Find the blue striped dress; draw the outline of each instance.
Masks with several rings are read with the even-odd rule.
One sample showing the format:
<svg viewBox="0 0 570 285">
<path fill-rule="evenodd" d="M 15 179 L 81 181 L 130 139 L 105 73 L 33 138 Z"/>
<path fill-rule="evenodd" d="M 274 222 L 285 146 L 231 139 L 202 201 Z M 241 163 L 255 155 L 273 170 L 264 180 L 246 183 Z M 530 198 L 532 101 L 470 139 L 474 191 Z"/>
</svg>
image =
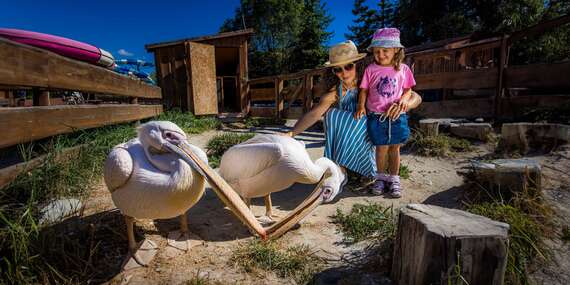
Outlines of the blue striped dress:
<svg viewBox="0 0 570 285">
<path fill-rule="evenodd" d="M 356 121 L 353 116 L 357 108 L 358 100 L 358 88 L 351 89 L 342 97 L 342 87 L 339 83 L 337 105 L 329 109 L 325 116 L 325 134 L 326 139 L 324 156 L 347 168 L 364 176 L 372 177 L 376 174 L 375 153 L 375 149 L 370 140 L 367 133 L 366 116 Z"/>
</svg>

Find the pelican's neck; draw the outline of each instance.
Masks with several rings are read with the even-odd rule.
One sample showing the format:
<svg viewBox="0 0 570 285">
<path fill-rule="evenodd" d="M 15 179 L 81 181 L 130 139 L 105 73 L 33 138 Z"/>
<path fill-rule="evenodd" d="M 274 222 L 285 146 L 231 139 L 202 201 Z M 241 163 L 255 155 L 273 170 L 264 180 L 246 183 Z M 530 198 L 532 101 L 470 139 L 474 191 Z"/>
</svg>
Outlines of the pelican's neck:
<svg viewBox="0 0 570 285">
<path fill-rule="evenodd" d="M 330 169 L 330 174 L 333 175 L 335 174 L 335 171 L 333 171 L 332 167 L 336 167 L 336 164 L 329 159 L 325 157 L 323 157 L 318 159 L 313 163 L 309 164 L 309 179 L 314 183 L 318 182 L 326 171 Z"/>
<path fill-rule="evenodd" d="M 193 181 L 193 177 L 192 168 L 184 161 L 176 155 L 171 153 L 162 153 L 156 154 L 149 151 L 149 148 L 143 145 L 144 151 L 149 163 L 159 170 L 170 174 L 170 184 L 175 191 L 182 191 L 190 189 Z"/>
</svg>

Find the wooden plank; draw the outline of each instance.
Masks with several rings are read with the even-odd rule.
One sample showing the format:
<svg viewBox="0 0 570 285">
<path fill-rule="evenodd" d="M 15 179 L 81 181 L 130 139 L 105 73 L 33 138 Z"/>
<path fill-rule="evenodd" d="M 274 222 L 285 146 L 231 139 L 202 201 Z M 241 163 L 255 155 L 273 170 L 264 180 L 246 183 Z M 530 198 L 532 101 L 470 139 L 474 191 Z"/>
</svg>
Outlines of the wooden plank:
<svg viewBox="0 0 570 285">
<path fill-rule="evenodd" d="M 307 75 L 304 79 L 304 87 L 303 108 L 303 112 L 307 112 L 311 110 L 312 109 L 313 101 L 313 76 L 311 75 Z"/>
<path fill-rule="evenodd" d="M 504 72 L 506 67 L 508 63 L 508 56 L 507 51 L 508 47 L 507 42 L 508 38 L 506 36 L 502 36 L 501 45 L 500 51 L 498 73 L 497 88 L 495 96 L 494 106 L 495 118 L 499 115 L 501 100 L 503 92 L 504 84 Z"/>
<path fill-rule="evenodd" d="M 282 94 L 281 94 L 283 90 L 283 80 L 282 80 L 278 77 L 274 79 L 275 84 L 274 82 L 275 108 L 275 115 L 278 119 L 279 118 L 281 117 L 284 106 L 284 100 Z"/>
<path fill-rule="evenodd" d="M 79 129 L 84 129 L 137 120 L 159 115 L 162 111 L 162 105 L 140 105 L 119 104 L 115 105 L 66 105 L 39 107 L 26 107 L 0 108 L 0 129 L 4 132 L 0 139 L 0 148 L 31 141 L 59 134 L 73 132 Z"/>
<path fill-rule="evenodd" d="M 413 113 L 418 115 L 423 118 L 455 118 L 453 117 L 462 118 L 476 118 L 481 117 L 486 118 L 490 118 L 494 116 L 493 103 L 493 98 L 479 98 L 477 99 L 452 100 L 433 102 L 424 102 L 417 108 L 411 111 Z"/>
<path fill-rule="evenodd" d="M 88 92 L 147 98 L 161 98 L 160 88 L 127 77 L 116 73 L 104 68 L 64 57 L 48 51 L 17 43 L 4 39 L 0 39 L 0 81 L 0 85 L 10 86 L 39 87 L 46 89 L 64 89 Z"/>
<path fill-rule="evenodd" d="M 200 43 L 189 42 L 187 56 L 190 60 L 190 67 L 189 80 L 192 86 L 193 112 L 196 115 L 204 115 L 217 114 L 218 112 L 217 92 L 216 81 L 215 50 L 214 46 Z"/>
<path fill-rule="evenodd" d="M 30 160 L 0 169 L 0 189 L 5 187 L 15 179 L 22 173 L 29 171 L 41 165 L 46 159 L 49 155 L 43 155 Z M 83 148 L 88 145 L 80 145 L 73 147 L 64 149 L 60 153 L 56 154 L 54 160 L 57 162 L 72 158 Z"/>
<path fill-rule="evenodd" d="M 414 88 L 415 90 L 438 89 L 442 89 L 446 88 L 453 89 L 469 89 L 492 88 L 497 87 L 497 80 L 498 72 L 497 68 L 488 68 L 484 69 L 480 69 L 458 72 L 453 72 L 426 74 L 420 74 L 415 77 L 417 84 Z"/>
<path fill-rule="evenodd" d="M 538 64 L 519 66 L 509 66 L 505 71 L 505 88 L 514 88 L 518 87 L 533 88 L 570 88 L 570 81 L 568 79 L 570 72 L 570 62 L 562 62 L 564 63 L 542 64 Z"/>
<path fill-rule="evenodd" d="M 268 76 L 270 77 L 266 77 L 250 79 L 249 78 L 248 83 L 251 85 L 274 82 L 275 76 Z"/>
<path fill-rule="evenodd" d="M 249 112 L 250 116 L 255 117 L 272 117 L 274 116 L 275 108 L 271 107 L 251 107 Z"/>
<path fill-rule="evenodd" d="M 273 100 L 275 99 L 274 88 L 257 88 L 253 89 L 250 89 L 251 99 L 253 101 L 269 100 Z"/>
</svg>

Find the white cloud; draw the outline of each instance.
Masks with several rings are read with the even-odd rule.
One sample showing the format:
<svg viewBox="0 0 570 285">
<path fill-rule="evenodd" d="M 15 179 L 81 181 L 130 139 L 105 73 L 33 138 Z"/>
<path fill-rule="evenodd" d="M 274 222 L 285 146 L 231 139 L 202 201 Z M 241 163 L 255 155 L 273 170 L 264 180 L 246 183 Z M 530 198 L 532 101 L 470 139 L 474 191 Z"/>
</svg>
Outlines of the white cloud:
<svg viewBox="0 0 570 285">
<path fill-rule="evenodd" d="M 119 55 L 124 56 L 133 56 L 134 54 L 125 50 L 126 49 L 119 49 L 118 52 Z"/>
</svg>

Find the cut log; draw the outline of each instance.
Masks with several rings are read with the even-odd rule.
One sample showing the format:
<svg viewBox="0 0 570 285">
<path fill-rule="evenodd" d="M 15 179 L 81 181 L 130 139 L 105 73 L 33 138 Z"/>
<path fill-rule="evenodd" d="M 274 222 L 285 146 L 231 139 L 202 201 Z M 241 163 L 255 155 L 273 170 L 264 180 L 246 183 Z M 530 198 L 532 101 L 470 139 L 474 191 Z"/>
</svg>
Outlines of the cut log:
<svg viewBox="0 0 570 285">
<path fill-rule="evenodd" d="M 420 120 L 419 125 L 420 130 L 424 136 L 437 136 L 439 133 L 439 126 L 440 122 L 439 120 L 427 119 L 422 119 L 424 120 Z"/>
<path fill-rule="evenodd" d="M 392 267 L 392 278 L 396 284 L 459 284 L 464 282 L 471 285 L 482 284 L 503 284 L 504 275 L 507 262 L 508 240 L 508 233 L 509 225 L 463 211 L 422 204 L 410 204 L 400 210 L 397 235 L 394 247 L 394 255 Z"/>
</svg>

